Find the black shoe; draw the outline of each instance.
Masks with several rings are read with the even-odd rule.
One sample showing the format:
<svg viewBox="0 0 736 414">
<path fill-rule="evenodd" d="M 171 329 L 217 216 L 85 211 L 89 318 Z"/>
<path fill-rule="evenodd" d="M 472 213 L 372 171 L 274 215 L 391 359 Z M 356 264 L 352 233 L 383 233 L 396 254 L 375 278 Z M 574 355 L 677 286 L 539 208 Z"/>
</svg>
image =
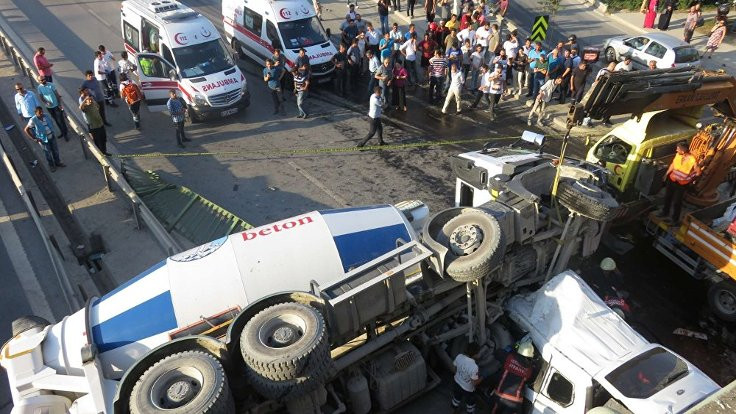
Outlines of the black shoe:
<svg viewBox="0 0 736 414">
<path fill-rule="evenodd" d="M 70 142 L 68 141 L 70 140 L 67 134 L 65 134 L 61 136 L 66 142 Z"/>
<path fill-rule="evenodd" d="M 55 166 L 62 168 L 66 167 L 66 164 L 65 164 L 61 162 L 60 162 Z"/>
<path fill-rule="evenodd" d="M 135 129 L 140 129 L 140 124 L 139 122 L 135 122 Z"/>
<path fill-rule="evenodd" d="M 104 125 L 109 127 L 113 127 L 112 126 L 110 123 L 106 122 L 104 122 Z"/>
<path fill-rule="evenodd" d="M 302 117 L 302 119 L 307 119 L 308 118 L 308 114 L 304 114 Z"/>
<path fill-rule="evenodd" d="M 365 144 L 363 143 L 358 144 L 356 146 L 357 148 L 361 148 L 364 147 Z"/>
<path fill-rule="evenodd" d="M 387 145 L 385 141 L 380 141 L 378 145 L 381 146 Z"/>
</svg>

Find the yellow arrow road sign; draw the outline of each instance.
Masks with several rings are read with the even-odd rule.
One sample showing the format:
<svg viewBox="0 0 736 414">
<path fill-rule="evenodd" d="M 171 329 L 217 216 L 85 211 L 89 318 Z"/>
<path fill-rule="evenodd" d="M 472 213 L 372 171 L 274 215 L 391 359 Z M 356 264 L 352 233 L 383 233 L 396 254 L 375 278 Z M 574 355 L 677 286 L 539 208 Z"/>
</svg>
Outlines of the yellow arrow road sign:
<svg viewBox="0 0 736 414">
<path fill-rule="evenodd" d="M 545 40 L 546 38 L 546 33 L 549 26 L 549 15 L 543 15 L 541 16 L 536 16 L 533 24 L 530 37 L 532 41 Z"/>
</svg>

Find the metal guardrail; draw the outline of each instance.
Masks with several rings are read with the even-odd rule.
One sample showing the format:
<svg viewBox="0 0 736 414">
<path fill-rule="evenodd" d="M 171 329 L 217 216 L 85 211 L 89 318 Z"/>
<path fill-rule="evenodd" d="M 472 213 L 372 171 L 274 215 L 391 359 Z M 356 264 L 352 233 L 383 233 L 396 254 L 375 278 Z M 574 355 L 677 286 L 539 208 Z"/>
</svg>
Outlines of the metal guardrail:
<svg viewBox="0 0 736 414">
<path fill-rule="evenodd" d="M 132 206 L 136 224 L 136 228 L 141 229 L 141 221 L 145 224 L 160 245 L 168 255 L 172 255 L 183 250 L 179 243 L 170 235 L 132 188 L 118 169 L 94 144 L 90 134 L 86 130 L 85 125 L 77 111 L 65 109 L 67 123 L 80 137 L 80 141 L 85 158 L 88 159 L 90 153 L 99 162 L 110 193 L 114 191 L 113 182 L 119 187 Z M 32 85 L 36 85 L 38 74 L 28 58 L 24 56 L 19 46 L 11 39 L 17 37 L 4 20 L 0 19 L 0 42 L 3 48 L 14 64 L 24 76 L 28 77 Z M 60 85 L 56 85 L 59 92 L 70 102 L 77 101 L 65 90 Z"/>
<path fill-rule="evenodd" d="M 26 190 L 17 173 L 11 160 L 0 143 L 0 157 L 13 183 L 40 235 L 59 283 L 63 296 L 68 307 L 69 312 L 73 312 L 81 306 L 83 302 L 77 295 L 70 282 L 59 253 L 55 249 L 52 245 L 48 234 L 42 224 L 39 216 Z"/>
</svg>

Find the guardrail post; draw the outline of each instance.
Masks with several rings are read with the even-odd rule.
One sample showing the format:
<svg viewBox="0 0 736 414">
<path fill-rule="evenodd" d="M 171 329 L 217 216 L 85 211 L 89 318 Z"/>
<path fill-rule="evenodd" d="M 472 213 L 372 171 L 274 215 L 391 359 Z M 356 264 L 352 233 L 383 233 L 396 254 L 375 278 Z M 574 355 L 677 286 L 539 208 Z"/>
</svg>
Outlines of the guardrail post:
<svg viewBox="0 0 736 414">
<path fill-rule="evenodd" d="M 133 213 L 136 225 L 136 229 L 139 230 L 143 227 L 141 225 L 140 214 L 140 206 L 138 202 L 139 201 L 132 201 Z"/>
<path fill-rule="evenodd" d="M 114 190 L 112 186 L 112 184 L 110 174 L 110 166 L 108 165 L 103 165 L 102 167 L 104 176 L 108 190 L 108 191 L 113 192 Z"/>
<path fill-rule="evenodd" d="M 85 136 L 83 135 L 84 133 L 81 135 L 79 135 L 80 139 L 80 143 L 83 155 L 85 160 L 89 159 L 88 149 L 87 148 L 85 144 Z"/>
</svg>

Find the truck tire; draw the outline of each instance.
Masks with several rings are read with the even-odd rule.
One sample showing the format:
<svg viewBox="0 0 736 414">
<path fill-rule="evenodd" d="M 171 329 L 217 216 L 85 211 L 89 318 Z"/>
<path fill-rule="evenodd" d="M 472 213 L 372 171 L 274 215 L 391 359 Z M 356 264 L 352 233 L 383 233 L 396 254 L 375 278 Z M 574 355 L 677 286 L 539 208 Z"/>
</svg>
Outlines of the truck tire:
<svg viewBox="0 0 736 414">
<path fill-rule="evenodd" d="M 481 210 L 473 209 L 465 209 L 462 213 L 448 221 L 443 227 L 438 237 L 438 242 L 448 247 L 445 270 L 449 277 L 458 282 L 464 283 L 474 281 L 490 273 L 490 271 L 500 264 L 504 254 L 504 238 L 497 220 L 491 215 Z"/>
<path fill-rule="evenodd" d="M 591 219 L 598 221 L 608 221 L 616 218 L 621 210 L 617 201 L 609 194 L 598 187 L 581 181 L 561 181 L 558 186 L 557 193 L 557 198 L 562 205 L 571 211 Z"/>
<path fill-rule="evenodd" d="M 712 284 L 709 289 L 707 294 L 708 304 L 712 312 L 720 319 L 727 322 L 732 322 L 736 321 L 736 283 L 730 280 L 723 280 L 719 282 Z"/>
<path fill-rule="evenodd" d="M 313 389 L 322 381 L 329 372 L 332 363 L 326 325 L 323 317 L 318 310 L 310 306 L 298 303 L 281 303 L 264 309 L 248 321 L 241 333 L 240 346 L 249 379 L 254 388 L 266 398 L 276 399 L 296 396 Z"/>
<path fill-rule="evenodd" d="M 12 321 L 11 330 L 13 337 L 34 328 L 38 328 L 43 329 L 51 323 L 41 317 L 33 315 L 27 315 L 19 317 Z"/>
<path fill-rule="evenodd" d="M 617 62 L 617 57 L 615 49 L 612 47 L 608 47 L 605 51 L 605 58 L 607 63 L 613 62 Z"/>
<path fill-rule="evenodd" d="M 146 414 L 164 412 L 171 414 L 235 414 L 234 401 L 229 388 L 226 375 L 220 362 L 213 356 L 207 353 L 198 351 L 186 351 L 167 356 L 148 368 L 138 380 L 132 390 L 129 401 L 130 414 Z"/>
</svg>

